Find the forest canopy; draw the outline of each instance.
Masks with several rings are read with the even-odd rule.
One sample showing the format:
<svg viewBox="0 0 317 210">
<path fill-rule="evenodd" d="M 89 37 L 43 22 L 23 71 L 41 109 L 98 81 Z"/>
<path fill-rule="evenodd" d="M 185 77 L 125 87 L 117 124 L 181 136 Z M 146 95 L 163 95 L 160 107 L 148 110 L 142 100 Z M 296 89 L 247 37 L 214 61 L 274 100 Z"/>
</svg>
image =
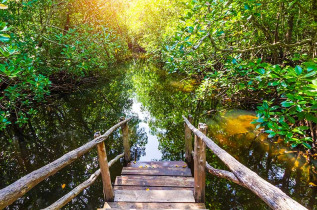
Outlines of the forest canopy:
<svg viewBox="0 0 317 210">
<path fill-rule="evenodd" d="M 202 114 L 232 108 L 249 108 L 257 111 L 257 119 L 254 123 L 272 138 L 280 137 L 292 147 L 306 148 L 309 152 L 314 149 L 317 139 L 316 123 L 317 55 L 316 45 L 317 39 L 317 0 L 279 0 L 275 1 L 253 0 L 205 1 L 148 0 L 116 1 L 42 0 L 14 1 L 2 0 L 0 6 L 0 68 L 1 74 L 0 85 L 1 95 L 0 128 L 3 129 L 10 125 L 22 127 L 27 123 L 29 118 L 36 113 L 35 104 L 44 103 L 49 94 L 68 92 L 88 78 L 96 76 L 101 72 L 108 74 L 109 67 L 129 59 L 136 53 L 145 52 L 158 63 L 163 64 L 166 71 L 183 75 L 188 78 L 197 80 L 199 86 L 196 90 L 194 104 L 206 107 Z"/>
</svg>

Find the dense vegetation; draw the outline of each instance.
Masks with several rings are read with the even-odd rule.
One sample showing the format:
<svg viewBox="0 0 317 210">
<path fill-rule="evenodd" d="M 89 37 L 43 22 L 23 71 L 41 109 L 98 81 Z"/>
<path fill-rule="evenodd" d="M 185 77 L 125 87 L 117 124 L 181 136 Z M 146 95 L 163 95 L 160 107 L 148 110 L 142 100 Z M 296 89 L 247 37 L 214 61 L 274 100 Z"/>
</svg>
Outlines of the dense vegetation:
<svg viewBox="0 0 317 210">
<path fill-rule="evenodd" d="M 317 35 L 317 4 L 315 0 L 307 1 L 287 1 L 283 0 L 271 2 L 265 1 L 191 1 L 187 6 L 174 33 L 166 36 L 162 53 L 162 57 L 165 61 L 167 69 L 171 72 L 184 73 L 198 79 L 201 84 L 196 93 L 196 100 L 205 103 L 213 102 L 209 110 L 237 107 L 248 108 L 252 107 L 256 109 L 258 118 L 254 123 L 259 123 L 258 128 L 263 127 L 270 138 L 278 136 L 293 147 L 300 145 L 310 150 L 316 146 L 317 136 L 317 118 L 316 114 L 317 104 L 317 81 L 316 77 L 317 71 L 316 47 Z"/>
<path fill-rule="evenodd" d="M 294 153 L 299 154 L 296 160 L 303 157 L 307 163 L 316 162 L 317 140 L 317 0 L 278 0 L 274 1 L 256 0 L 180 0 L 111 0 L 107 1 L 99 0 L 0 0 L 0 130 L 3 134 L 3 150 L 9 149 L 3 156 L 6 167 L 17 168 L 7 160 L 16 158 L 10 155 L 15 150 L 23 152 L 38 146 L 41 153 L 47 152 L 45 147 L 52 147 L 62 151 L 78 147 L 83 140 L 63 149 L 48 142 L 39 133 L 49 133 L 46 138 L 55 139 L 58 132 L 54 125 L 60 125 L 61 132 L 68 133 L 77 129 L 84 133 L 83 138 L 89 138 L 95 129 L 99 130 L 109 125 L 131 106 L 130 84 L 124 80 L 125 75 L 134 85 L 135 91 L 142 95 L 139 99 L 149 110 L 155 119 L 152 123 L 166 132 L 158 134 L 164 159 L 176 160 L 182 158 L 181 150 L 184 143 L 178 140 L 184 130 L 179 129 L 183 122 L 181 115 L 190 113 L 195 116 L 195 123 L 199 120 L 214 117 L 231 109 L 254 110 L 258 115 L 252 124 L 267 137 L 270 147 L 291 148 Z M 83 105 L 77 106 L 75 98 L 56 105 L 51 101 L 58 101 L 60 95 L 77 90 L 79 85 L 95 82 L 100 79 L 106 83 L 100 90 L 81 95 L 85 109 L 78 111 Z M 136 66 L 130 68 L 131 72 L 126 72 L 125 68 L 113 71 L 115 65 L 137 58 L 145 58 L 160 67 L 140 68 Z M 269 159 L 274 159 L 270 155 L 264 160 L 265 152 L 257 150 L 253 162 L 266 162 L 265 176 L 269 178 Z M 285 160 L 286 167 L 281 186 L 287 190 L 287 181 L 291 176 L 292 166 Z M 21 162 L 23 167 L 20 176 L 33 170 L 30 155 Z M 139 146 L 143 148 L 146 138 L 141 131 L 133 140 L 139 139 Z M 222 146 L 232 153 L 236 145 L 232 142 Z M 52 159 L 47 159 L 34 161 L 41 165 L 48 163 Z M 10 134 L 19 131 L 18 142 Z M 71 121 L 67 120 L 66 113 L 76 116 Z M 315 181 L 316 176 L 314 172 L 309 175 L 309 180 Z M 300 181 L 296 192 L 300 198 Z M 41 126 L 32 126 L 33 121 L 38 122 Z M 7 179 L 5 185 L 10 183 L 15 179 Z M 317 194 L 317 188 L 313 188 L 312 195 Z M 314 196 L 309 205 L 314 206 Z M 54 158 L 62 154 L 54 152 Z M 309 196 L 311 192 L 304 192 L 305 196 Z M 241 150 L 240 157 L 247 150 Z M 50 111 L 56 109 L 56 115 Z M 48 128 L 42 132 L 43 126 Z M 26 138 L 30 134 L 33 138 Z"/>
<path fill-rule="evenodd" d="M 1 3 L 0 18 L 0 68 L 1 74 L 0 85 L 1 95 L 0 130 L 11 124 L 21 126 L 27 122 L 30 116 L 36 113 L 34 106 L 39 103 L 44 101 L 46 96 L 53 92 L 64 92 L 75 87 L 83 77 L 93 75 L 95 71 L 105 70 L 111 65 L 127 56 L 127 42 L 117 16 L 114 12 L 118 7 L 111 2 L 95 1 L 86 2 L 69 0 L 63 1 L 48 1 L 44 0 L 24 1 L 5 1 Z"/>
<path fill-rule="evenodd" d="M 94 0 L 89 2 L 72 0 L 56 1 L 37 0 L 33 1 L 10 1 L 2 0 L 0 26 L 1 79 L 0 84 L 1 95 L 0 128 L 5 129 L 7 125 L 22 126 L 27 122 L 30 116 L 36 113 L 35 105 L 43 101 L 53 91 L 59 93 L 75 87 L 84 77 L 96 75 L 99 70 L 105 70 L 113 64 L 126 59 L 129 55 L 129 48 L 134 52 L 146 52 L 162 62 L 168 71 L 186 75 L 197 80 L 200 85 L 195 94 L 194 102 L 197 106 L 203 104 L 211 106 L 202 113 L 209 113 L 234 107 L 251 108 L 257 110 L 258 118 L 255 122 L 273 139 L 281 138 L 292 147 L 303 147 L 314 154 L 317 138 L 316 96 L 317 82 L 316 78 L 317 70 L 316 50 L 317 32 L 317 0 L 299 1 L 280 0 L 271 2 L 247 0 L 223 1 L 185 1 L 163 0 L 153 2 L 149 0 L 136 0 L 131 2 Z"/>
</svg>

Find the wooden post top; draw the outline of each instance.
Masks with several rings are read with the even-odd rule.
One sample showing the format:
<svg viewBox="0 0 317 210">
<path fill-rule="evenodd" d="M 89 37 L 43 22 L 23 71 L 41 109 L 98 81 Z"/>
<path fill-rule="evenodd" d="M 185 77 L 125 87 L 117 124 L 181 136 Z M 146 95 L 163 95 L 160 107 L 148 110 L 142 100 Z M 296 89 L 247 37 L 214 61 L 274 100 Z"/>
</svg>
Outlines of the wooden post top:
<svg viewBox="0 0 317 210">
<path fill-rule="evenodd" d="M 199 123 L 199 126 L 198 127 L 201 132 L 205 133 L 207 131 L 208 127 L 205 123 Z"/>
<path fill-rule="evenodd" d="M 96 133 L 95 131 L 94 138 L 95 138 L 99 137 L 101 134 L 98 130 Z"/>
</svg>

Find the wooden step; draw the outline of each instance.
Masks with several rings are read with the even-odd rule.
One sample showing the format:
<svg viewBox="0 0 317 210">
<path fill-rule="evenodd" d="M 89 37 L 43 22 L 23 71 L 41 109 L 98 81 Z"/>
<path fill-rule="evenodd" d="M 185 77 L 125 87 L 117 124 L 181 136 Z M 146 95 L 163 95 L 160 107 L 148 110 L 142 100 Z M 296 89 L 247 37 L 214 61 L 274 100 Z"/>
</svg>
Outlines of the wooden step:
<svg viewBox="0 0 317 210">
<path fill-rule="evenodd" d="M 149 176 L 153 175 L 158 176 L 185 176 L 190 177 L 192 176 L 191 171 L 189 168 L 181 168 L 177 167 L 173 168 L 168 167 L 160 168 L 154 168 L 144 167 L 140 168 L 130 167 L 124 167 L 121 174 L 124 175 L 142 175 Z"/>
<path fill-rule="evenodd" d="M 115 210 L 126 209 L 130 209 L 128 208 L 101 208 L 103 209 L 98 208 L 97 210 L 109 210 L 107 209 Z M 169 208 L 159 208 L 155 208 L 155 210 L 162 210 L 169 209 Z M 170 209 L 176 210 L 181 210 L 185 208 L 170 208 Z M 148 210 L 153 210 L 153 208 L 141 208 L 139 209 Z M 139 208 L 130 208 L 132 210 L 137 209 Z M 202 208 L 203 209 L 207 210 L 208 209 Z"/>
<path fill-rule="evenodd" d="M 191 203 L 195 202 L 195 200 L 193 196 L 193 192 L 189 190 L 182 190 L 180 194 L 178 190 L 148 190 L 150 191 L 142 190 L 115 190 L 115 196 L 114 201 L 117 202 L 144 202 L 153 203 L 157 202 L 172 203 Z"/>
<path fill-rule="evenodd" d="M 163 176 L 137 176 L 127 175 L 125 176 L 118 176 L 115 181 L 115 186 L 129 185 L 130 186 L 148 186 L 167 187 L 193 187 L 194 185 L 194 178 L 192 177 L 183 177 Z"/>
<path fill-rule="evenodd" d="M 103 208 L 101 209 L 96 209 L 98 210 L 102 210 L 109 209 L 113 210 L 126 209 L 130 209 L 128 208 Z M 155 208 L 155 210 L 161 210 L 168 209 L 170 208 Z M 172 208 L 170 209 L 177 210 L 181 210 L 185 208 Z M 150 209 L 153 210 L 153 208 L 139 208 L 141 209 L 150 210 Z M 129 208 L 132 209 L 139 209 L 137 208 Z M 202 208 L 206 210 L 208 209 Z"/>
<path fill-rule="evenodd" d="M 126 166 L 130 167 L 139 168 L 141 166 L 147 168 L 145 167 L 164 168 L 183 168 L 185 165 L 187 169 L 188 168 L 187 164 L 183 161 L 146 161 L 142 162 L 131 162 Z"/>
<path fill-rule="evenodd" d="M 114 202 L 106 203 L 103 209 L 207 209 L 203 203 L 196 203 L 193 195 L 194 185 L 194 178 L 193 178 L 190 170 L 185 162 L 181 161 L 164 161 L 160 162 L 150 161 L 148 162 L 133 162 L 128 164 L 128 167 L 124 167 L 122 171 L 121 176 L 117 176 L 113 187 L 115 196 Z"/>
<path fill-rule="evenodd" d="M 192 187 L 170 187 L 168 186 L 164 187 L 160 186 L 162 187 L 150 186 L 134 186 L 124 185 L 122 186 L 114 186 L 113 189 L 116 190 L 189 190 L 194 191 L 194 188 Z"/>
<path fill-rule="evenodd" d="M 202 203 L 143 203 L 125 202 L 106 202 L 104 208 L 105 209 L 151 209 L 206 209 L 205 205 Z"/>
</svg>

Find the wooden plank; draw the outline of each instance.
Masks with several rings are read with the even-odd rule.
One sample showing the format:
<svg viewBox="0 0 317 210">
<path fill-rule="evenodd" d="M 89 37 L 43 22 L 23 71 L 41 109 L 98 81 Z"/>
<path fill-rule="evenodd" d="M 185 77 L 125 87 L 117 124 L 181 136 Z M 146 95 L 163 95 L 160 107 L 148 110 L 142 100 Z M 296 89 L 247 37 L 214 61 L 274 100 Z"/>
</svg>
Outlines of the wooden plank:
<svg viewBox="0 0 317 210">
<path fill-rule="evenodd" d="M 141 190 L 116 190 L 115 193 L 115 197 L 114 201 L 135 202 L 156 202 L 175 203 L 179 202 L 183 203 L 191 203 L 195 202 L 195 200 L 193 196 L 193 192 L 189 190 L 183 190 L 180 194 L 178 190 L 151 190 L 147 191 Z"/>
<path fill-rule="evenodd" d="M 144 175 L 149 176 L 153 175 L 158 176 L 186 176 L 190 177 L 192 176 L 191 171 L 189 168 L 142 168 L 128 167 L 124 167 L 121 174 L 124 175 Z"/>
<path fill-rule="evenodd" d="M 193 165 L 193 160 L 192 153 L 193 149 L 192 142 L 192 133 L 189 127 L 188 127 L 186 123 L 185 124 L 185 158 L 187 163 L 191 166 Z M 192 115 L 189 115 L 188 118 L 191 123 L 192 123 L 193 119 Z"/>
<path fill-rule="evenodd" d="M 146 189 L 153 190 L 189 190 L 194 191 L 194 188 L 192 187 L 161 187 L 145 186 L 129 186 L 123 185 L 125 186 L 114 186 L 113 189 L 116 190 L 148 190 Z"/>
<path fill-rule="evenodd" d="M 108 206 L 109 209 L 109 205 L 113 210 L 113 208 L 122 209 L 160 209 L 158 208 L 165 209 L 206 209 L 205 204 L 201 203 L 144 203 L 126 202 L 107 202 L 109 203 L 105 203 L 104 209 L 105 208 Z"/>
<path fill-rule="evenodd" d="M 128 125 L 129 124 L 125 123 L 121 125 L 123 141 L 123 144 L 125 157 L 124 159 L 126 162 L 127 163 L 130 161 L 131 157 L 130 152 L 129 135 L 129 130 Z M 121 117 L 120 120 L 120 121 L 124 121 L 125 119 L 125 117 Z"/>
<path fill-rule="evenodd" d="M 119 176 L 116 178 L 115 185 L 120 185 L 141 186 L 161 186 L 180 187 L 193 187 L 194 185 L 194 179 L 191 177 L 181 177 L 161 176 L 137 176 L 127 175 L 125 176 Z"/>
<path fill-rule="evenodd" d="M 97 210 L 105 210 L 109 209 L 114 210 L 122 210 L 122 208 L 101 208 L 103 209 L 98 208 Z M 167 208 L 155 208 L 155 210 L 165 210 L 169 208 Z M 181 210 L 184 208 L 171 208 L 174 210 Z M 147 210 L 151 210 L 154 208 L 143 208 L 141 209 Z M 208 209 L 203 209 L 206 210 Z"/>
<path fill-rule="evenodd" d="M 177 166 L 181 168 L 184 166 L 188 167 L 186 163 L 183 161 L 146 161 L 142 162 L 131 162 L 126 166 L 131 167 L 139 168 L 140 166 L 145 167 L 163 168 L 167 167 L 172 168 L 177 168 Z"/>
<path fill-rule="evenodd" d="M 194 195 L 196 202 L 203 203 L 205 202 L 205 180 L 206 174 L 205 176 L 206 158 L 206 145 L 203 140 L 196 135 L 195 136 L 195 142 L 194 149 L 195 153 L 194 158 L 194 187 L 195 185 L 194 191 Z M 202 123 L 199 123 L 199 131 L 201 131 L 205 136 L 207 132 L 207 125 Z"/>
<path fill-rule="evenodd" d="M 104 197 L 105 201 L 113 201 L 114 197 L 113 190 L 111 182 L 111 177 L 109 169 L 107 157 L 106 150 L 104 142 L 102 142 L 97 145 L 98 157 L 102 180 Z M 100 132 L 96 132 L 94 136 L 94 138 L 96 138 L 100 136 Z"/>
</svg>

